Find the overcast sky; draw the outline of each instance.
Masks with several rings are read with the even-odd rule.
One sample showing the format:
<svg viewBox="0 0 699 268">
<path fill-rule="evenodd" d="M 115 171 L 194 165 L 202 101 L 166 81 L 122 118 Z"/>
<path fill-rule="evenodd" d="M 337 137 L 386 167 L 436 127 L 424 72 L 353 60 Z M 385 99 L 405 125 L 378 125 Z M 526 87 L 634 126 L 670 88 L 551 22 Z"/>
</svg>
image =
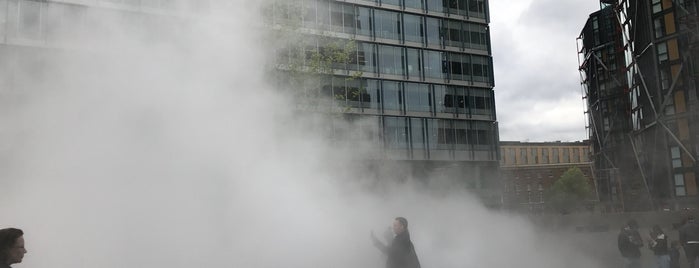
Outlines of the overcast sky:
<svg viewBox="0 0 699 268">
<path fill-rule="evenodd" d="M 599 1 L 591 0 L 490 0 L 492 50 L 494 59 L 496 104 L 500 131 L 500 140 L 505 141 L 574 141 L 586 139 L 584 110 L 578 69 L 576 40 L 590 13 L 599 10 Z"/>
</svg>

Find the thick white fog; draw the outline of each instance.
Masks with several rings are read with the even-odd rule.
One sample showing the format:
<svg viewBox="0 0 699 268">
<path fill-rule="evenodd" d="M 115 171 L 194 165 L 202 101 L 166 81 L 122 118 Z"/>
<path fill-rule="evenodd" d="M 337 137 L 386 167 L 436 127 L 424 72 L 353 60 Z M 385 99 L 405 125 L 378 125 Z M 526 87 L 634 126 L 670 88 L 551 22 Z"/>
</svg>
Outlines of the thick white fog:
<svg viewBox="0 0 699 268">
<path fill-rule="evenodd" d="M 410 181 L 377 183 L 360 168 L 350 168 L 344 164 L 348 158 L 361 158 L 362 150 L 340 150 L 325 141 L 322 134 L 305 127 L 292 116 L 292 106 L 264 76 L 269 54 L 265 52 L 259 13 L 253 1 L 237 0 L 226 2 L 236 8 L 190 17 L 182 28 L 173 23 L 118 19 L 98 10 L 88 10 L 85 20 L 101 32 L 74 33 L 72 43 L 47 49 L 10 48 L 5 56 L 13 59 L 0 74 L 0 85 L 8 85 L 0 113 L 0 228 L 17 227 L 24 230 L 28 253 L 19 267 L 342 267 L 384 267 L 383 255 L 370 244 L 369 231 L 383 232 L 396 216 L 406 216 L 422 267 L 508 267 L 567 268 L 600 266 L 565 241 L 540 234 L 523 219 L 488 211 L 464 190 L 430 187 Z"/>
</svg>

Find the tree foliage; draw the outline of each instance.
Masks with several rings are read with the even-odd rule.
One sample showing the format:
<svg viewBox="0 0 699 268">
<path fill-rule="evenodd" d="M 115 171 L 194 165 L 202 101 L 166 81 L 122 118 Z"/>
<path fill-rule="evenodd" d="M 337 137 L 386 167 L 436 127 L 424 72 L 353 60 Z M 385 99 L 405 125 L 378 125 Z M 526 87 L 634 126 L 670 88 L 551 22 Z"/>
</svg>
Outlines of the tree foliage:
<svg viewBox="0 0 699 268">
<path fill-rule="evenodd" d="M 592 191 L 587 179 L 579 168 L 575 167 L 571 167 L 555 182 L 547 192 L 547 198 L 551 208 L 558 212 L 564 213 L 568 213 L 575 210 L 581 206 L 584 202 L 590 198 Z"/>
</svg>

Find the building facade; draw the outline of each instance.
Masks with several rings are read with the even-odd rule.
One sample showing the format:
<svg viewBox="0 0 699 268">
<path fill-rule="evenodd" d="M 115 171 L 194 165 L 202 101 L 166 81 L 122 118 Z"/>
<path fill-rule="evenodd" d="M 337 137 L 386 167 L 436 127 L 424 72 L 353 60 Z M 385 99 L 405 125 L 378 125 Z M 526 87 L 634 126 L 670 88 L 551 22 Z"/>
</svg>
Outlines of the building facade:
<svg viewBox="0 0 699 268">
<path fill-rule="evenodd" d="M 319 84 L 309 89 L 316 95 L 329 97 L 336 110 L 345 115 L 341 120 L 362 121 L 361 128 L 375 129 L 363 138 L 372 141 L 380 151 L 376 160 L 403 163 L 413 167 L 417 176 L 437 177 L 441 176 L 466 181 L 468 186 L 478 189 L 493 189 L 491 199 L 497 200 L 498 158 L 498 133 L 493 91 L 494 83 L 489 30 L 488 2 L 483 0 L 357 0 L 351 1 L 303 0 L 290 7 L 288 1 L 279 2 L 280 8 L 274 8 L 273 24 L 289 24 L 288 9 L 301 9 L 302 16 L 298 27 L 307 35 L 324 38 L 304 38 L 302 51 L 327 51 L 329 44 L 352 44 L 348 59 L 333 63 L 333 75 L 323 78 Z M 278 53 L 282 64 L 293 63 L 295 53 L 283 47 Z M 346 129 L 338 129 L 335 133 L 346 133 Z"/>
<path fill-rule="evenodd" d="M 545 193 L 567 170 L 573 167 L 579 168 L 588 180 L 592 189 L 596 189 L 596 182 L 589 157 L 590 153 L 590 147 L 588 142 L 529 142 L 500 141 L 501 158 L 500 163 L 503 182 L 503 205 L 509 210 L 531 213 L 541 213 L 548 210 Z"/>
<path fill-rule="evenodd" d="M 616 131 L 627 140 L 617 147 L 602 145 L 598 152 L 610 151 L 614 154 L 627 157 L 609 157 L 609 167 L 602 167 L 611 171 L 609 177 L 619 177 L 618 190 L 616 194 L 621 195 L 617 208 L 628 211 L 695 208 L 699 202 L 697 190 L 697 156 L 699 152 L 699 105 L 697 101 L 696 71 L 695 67 L 698 18 L 696 1 L 649 0 L 640 1 L 601 1 L 602 12 L 612 14 L 613 30 L 609 32 L 615 43 L 614 57 L 623 55 L 624 65 L 620 70 L 623 74 L 620 90 L 625 96 L 622 101 L 623 105 L 612 108 L 625 119 Z M 588 97 L 594 93 L 590 86 L 592 70 L 583 70 L 587 77 Z M 591 126 L 594 117 L 590 111 L 589 116 Z M 586 51 L 596 50 L 587 44 Z M 588 98 L 589 111 L 594 107 Z M 598 129 L 605 126 L 598 124 Z M 621 41 L 621 46 L 615 45 Z"/>
</svg>

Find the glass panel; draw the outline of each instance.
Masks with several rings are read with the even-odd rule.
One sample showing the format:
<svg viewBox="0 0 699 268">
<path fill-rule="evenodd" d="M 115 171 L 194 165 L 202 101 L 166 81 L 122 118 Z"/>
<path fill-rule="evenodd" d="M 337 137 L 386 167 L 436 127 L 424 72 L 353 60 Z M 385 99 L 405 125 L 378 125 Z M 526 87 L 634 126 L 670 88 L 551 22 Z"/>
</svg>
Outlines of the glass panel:
<svg viewBox="0 0 699 268">
<path fill-rule="evenodd" d="M 685 187 L 677 187 L 675 188 L 676 190 L 676 196 L 685 196 L 686 194 L 686 192 Z"/>
<path fill-rule="evenodd" d="M 401 110 L 402 106 L 402 96 L 400 88 L 398 82 L 387 81 L 383 81 L 383 99 L 382 97 L 384 107 L 382 107 L 386 110 Z"/>
<path fill-rule="evenodd" d="M 366 43 L 358 43 L 357 46 L 358 50 L 357 61 L 357 69 L 364 72 L 375 73 L 377 64 L 376 63 L 376 49 L 374 44 Z"/>
<path fill-rule="evenodd" d="M 400 18 L 399 13 L 390 11 L 382 10 L 375 10 L 376 30 L 376 37 L 381 38 L 399 40 L 400 38 Z"/>
<path fill-rule="evenodd" d="M 473 101 L 472 109 L 474 114 L 485 115 L 493 115 L 493 99 L 492 94 L 493 94 L 492 90 L 475 88 L 470 88 L 470 97 Z"/>
<path fill-rule="evenodd" d="M 354 15 L 354 7 L 347 5 L 339 3 L 332 3 L 331 8 L 331 24 L 333 28 L 333 31 L 348 33 L 352 34 L 354 31 L 355 16 Z"/>
<path fill-rule="evenodd" d="M 5 35 L 5 29 L 7 26 L 7 7 L 8 5 L 7 0 L 0 0 L 0 38 L 3 38 Z"/>
<path fill-rule="evenodd" d="M 407 63 L 406 63 L 408 75 L 411 78 L 419 78 L 421 74 L 421 63 L 420 50 L 411 48 L 407 48 L 406 50 L 407 56 Z"/>
<path fill-rule="evenodd" d="M 309 28 L 314 28 L 317 26 L 316 21 L 317 16 L 316 7 L 316 0 L 304 0 L 303 3 L 303 23 L 304 27 Z M 289 11 L 285 12 L 284 17 L 286 19 L 292 20 L 296 19 L 293 15 L 293 6 L 296 3 L 283 3 Z"/>
<path fill-rule="evenodd" d="M 380 97 L 380 89 L 378 80 L 368 79 L 370 80 L 364 80 L 364 94 L 361 95 L 362 100 L 362 105 L 364 108 L 375 109 L 380 109 L 381 100 Z"/>
<path fill-rule="evenodd" d="M 395 149 L 408 149 L 408 144 L 407 140 L 408 138 L 408 127 L 406 123 L 406 118 L 400 117 L 384 117 L 384 139 L 386 148 Z"/>
<path fill-rule="evenodd" d="M 318 28 L 321 29 L 330 29 L 330 3 L 325 1 L 318 1 L 316 2 L 317 12 L 316 12 Z"/>
<path fill-rule="evenodd" d="M 392 5 L 396 6 L 400 6 L 400 0 L 381 0 L 381 3 L 384 4 Z"/>
<path fill-rule="evenodd" d="M 411 118 L 410 120 L 411 126 L 410 124 L 411 130 L 411 136 L 410 134 L 411 140 L 412 148 L 416 150 L 422 150 L 426 149 L 425 135 L 424 119 L 418 118 Z"/>
<path fill-rule="evenodd" d="M 404 3 L 406 8 L 409 8 L 422 9 L 422 1 L 420 0 L 405 0 Z"/>
<path fill-rule="evenodd" d="M 430 45 L 441 45 L 441 40 L 442 35 L 441 31 L 440 20 L 436 18 L 428 17 L 426 19 L 426 29 L 427 43 Z"/>
<path fill-rule="evenodd" d="M 482 56 L 476 56 L 472 56 L 473 77 L 473 81 L 479 82 L 483 82 L 490 83 L 490 59 L 486 57 Z"/>
<path fill-rule="evenodd" d="M 446 38 L 445 45 L 449 46 L 458 47 L 462 47 L 462 23 L 458 21 L 452 20 L 445 20 L 445 27 L 444 31 L 446 32 Z"/>
<path fill-rule="evenodd" d="M 381 45 L 379 47 L 379 57 L 380 69 L 382 74 L 402 75 L 404 74 L 403 70 L 402 55 L 403 49 L 400 47 Z"/>
<path fill-rule="evenodd" d="M 426 50 L 424 52 L 424 64 L 425 76 L 431 78 L 444 78 L 443 57 L 443 52 Z"/>
<path fill-rule="evenodd" d="M 442 85 L 434 85 L 435 96 L 436 112 L 441 113 L 453 113 L 455 109 L 454 108 L 454 97 L 452 92 L 447 90 L 447 87 Z"/>
<path fill-rule="evenodd" d="M 405 39 L 407 41 L 423 43 L 424 38 L 423 28 L 424 29 L 423 23 L 422 16 L 413 15 L 409 14 L 404 14 Z"/>
<path fill-rule="evenodd" d="M 405 95 L 406 111 L 410 111 L 427 112 L 431 111 L 431 95 L 429 91 L 429 87 L 427 84 L 411 83 L 405 83 L 404 85 Z"/>
<path fill-rule="evenodd" d="M 463 77 L 464 72 L 462 64 L 462 57 L 460 54 L 454 53 L 450 53 L 449 56 L 450 79 L 457 80 L 464 80 L 464 75 Z"/>
<path fill-rule="evenodd" d="M 362 81 L 356 78 L 345 79 L 346 89 L 346 105 L 349 107 L 361 107 L 361 101 L 366 93 L 366 91 Z"/>
<path fill-rule="evenodd" d="M 671 147 L 671 155 L 672 159 L 675 159 L 680 158 L 680 148 L 678 147 Z"/>
<path fill-rule="evenodd" d="M 428 10 L 436 12 L 444 12 L 444 5 L 443 0 L 426 0 L 426 2 Z"/>
<path fill-rule="evenodd" d="M 683 174 L 675 174 L 674 177 L 674 181 L 676 186 L 683 186 L 685 185 L 684 176 Z"/>
<path fill-rule="evenodd" d="M 469 16 L 480 18 L 485 18 L 485 0 L 469 0 Z"/>
<path fill-rule="evenodd" d="M 41 10 L 42 4 L 40 2 L 25 0 L 20 2 L 19 11 L 19 26 L 18 31 L 21 37 L 25 38 L 34 39 L 39 39 L 41 36 Z"/>
<path fill-rule="evenodd" d="M 451 121 L 442 119 L 428 119 L 428 135 L 429 148 L 432 150 L 446 150 L 450 149 L 452 144 L 454 144 L 454 130 L 451 126 Z"/>
<path fill-rule="evenodd" d="M 361 35 L 368 36 L 372 36 L 372 26 L 371 9 L 363 7 L 356 7 L 356 23 L 355 21 L 356 28 L 356 34 Z"/>
<path fill-rule="evenodd" d="M 454 124 L 455 138 L 455 145 L 456 143 L 455 149 L 458 150 L 465 150 L 469 149 L 468 146 L 469 142 L 468 137 L 468 122 L 466 121 L 460 120 L 456 120 L 452 123 Z"/>
<path fill-rule="evenodd" d="M 450 87 L 452 91 L 452 93 L 454 97 L 454 104 L 456 108 L 456 112 L 459 114 L 469 114 L 469 109 L 471 105 L 468 101 L 468 92 L 466 88 L 457 86 L 452 86 L 454 87 Z"/>
<path fill-rule="evenodd" d="M 488 50 L 487 33 L 487 25 L 475 24 L 465 24 L 468 26 L 468 30 L 464 29 L 464 31 L 468 31 L 468 47 L 475 49 L 484 50 Z"/>
</svg>

